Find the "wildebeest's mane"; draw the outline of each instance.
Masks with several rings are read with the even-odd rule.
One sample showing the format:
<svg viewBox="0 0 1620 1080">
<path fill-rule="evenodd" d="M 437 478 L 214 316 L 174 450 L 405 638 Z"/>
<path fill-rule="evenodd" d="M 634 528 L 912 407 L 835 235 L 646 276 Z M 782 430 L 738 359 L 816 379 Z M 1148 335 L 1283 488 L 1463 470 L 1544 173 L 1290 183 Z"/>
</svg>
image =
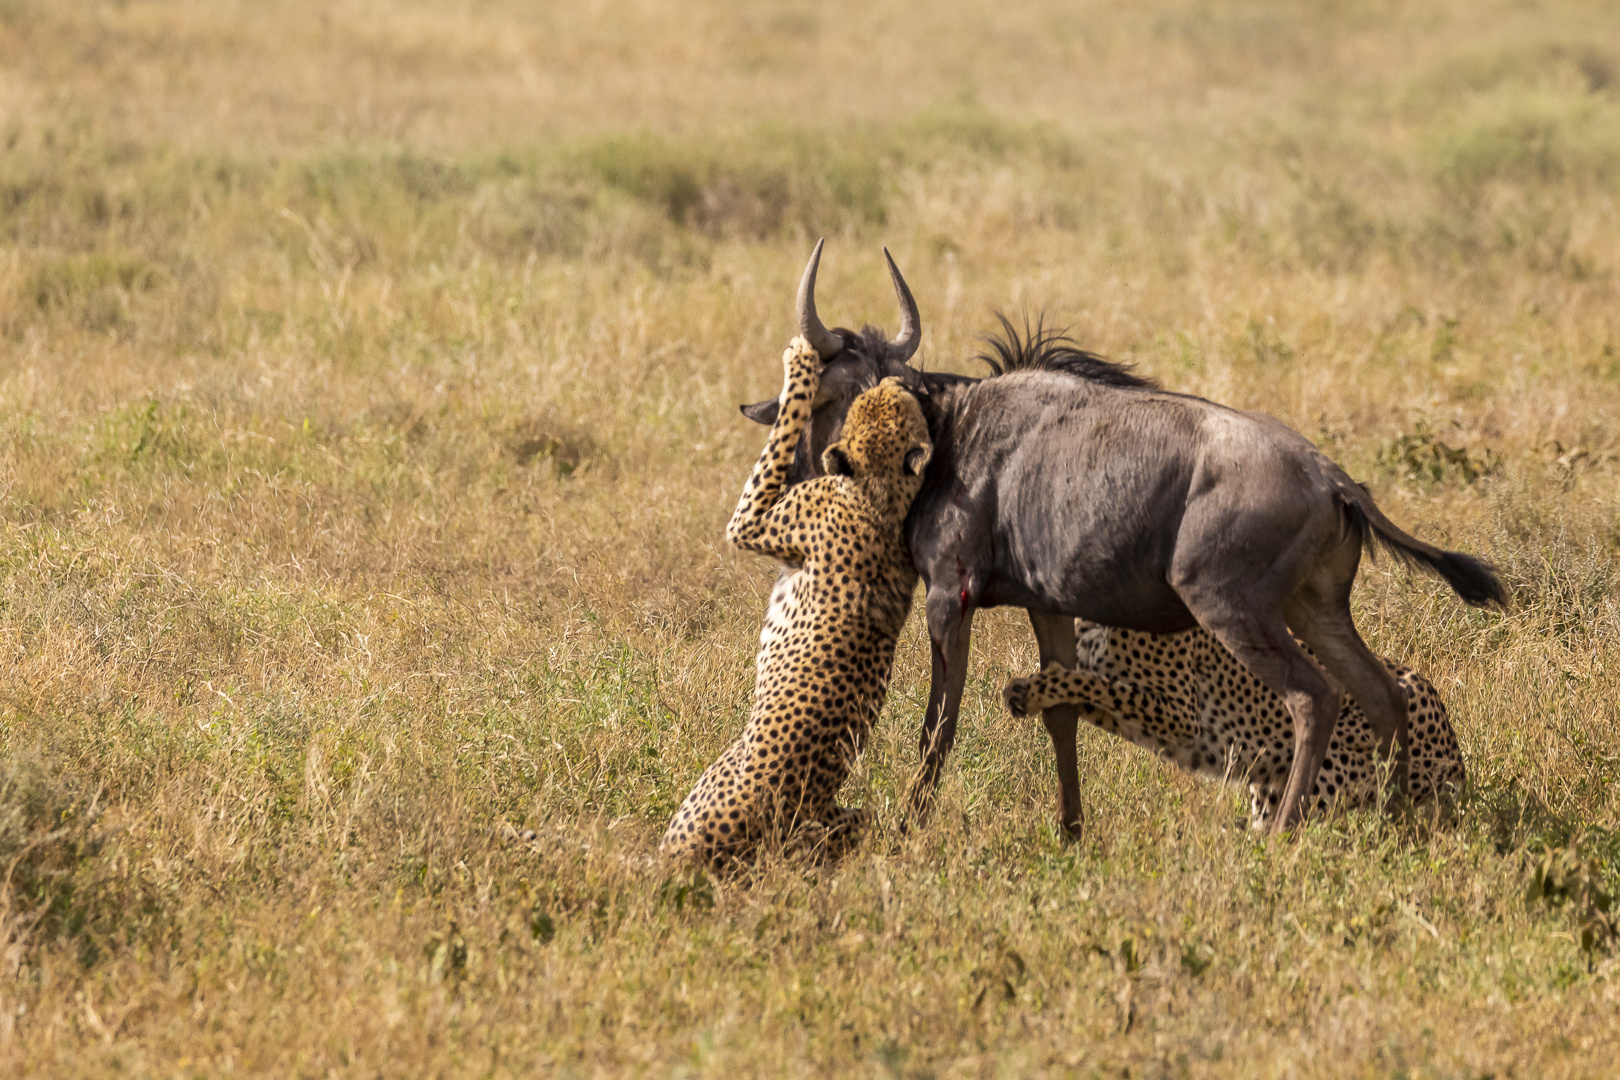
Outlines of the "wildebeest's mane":
<svg viewBox="0 0 1620 1080">
<path fill-rule="evenodd" d="M 1022 331 L 1002 313 L 996 312 L 1003 331 L 983 338 L 988 350 L 975 356 L 990 366 L 992 378 L 1018 371 L 1047 371 L 1061 373 L 1111 386 L 1158 389 L 1160 385 L 1154 380 L 1135 374 L 1131 366 L 1113 362 L 1080 347 L 1064 328 L 1048 328 L 1039 316 L 1032 327 L 1026 316 Z M 891 356 L 895 349 L 882 329 L 868 325 L 858 331 L 840 326 L 833 331 L 843 342 L 844 348 L 853 354 L 880 361 Z M 929 373 L 915 390 L 924 390 L 931 386 L 976 381 L 969 377 L 944 373 Z"/>
<path fill-rule="evenodd" d="M 1113 386 L 1158 389 L 1158 382 L 1135 374 L 1130 366 L 1113 362 L 1079 347 L 1064 328 L 1048 328 L 1039 316 L 1032 328 L 1026 316 L 1022 332 L 1003 314 L 997 311 L 996 316 L 1002 327 L 1001 335 L 988 335 L 983 339 L 988 349 L 976 356 L 992 369 L 992 378 L 1018 371 L 1050 371 L 1068 374 L 1091 381 Z"/>
</svg>

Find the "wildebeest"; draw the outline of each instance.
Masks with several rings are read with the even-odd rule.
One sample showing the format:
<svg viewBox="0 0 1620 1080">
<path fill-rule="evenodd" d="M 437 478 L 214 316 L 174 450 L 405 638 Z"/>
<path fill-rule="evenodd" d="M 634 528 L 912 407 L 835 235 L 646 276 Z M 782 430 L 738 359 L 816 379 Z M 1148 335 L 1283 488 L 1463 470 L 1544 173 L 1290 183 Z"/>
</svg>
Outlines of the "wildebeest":
<svg viewBox="0 0 1620 1080">
<path fill-rule="evenodd" d="M 906 542 L 926 589 L 925 608 L 932 649 L 932 685 L 921 737 L 922 764 L 910 796 L 911 820 L 924 818 L 955 735 L 974 611 L 1007 604 L 1028 610 L 1043 665 L 1076 663 L 1075 618 L 1157 634 L 1203 626 L 1286 703 L 1296 730 L 1295 755 L 1274 828 L 1295 826 L 1328 748 L 1343 686 L 1362 705 L 1386 755 L 1407 745 L 1404 700 L 1392 676 L 1362 641 L 1351 619 L 1350 593 L 1364 547 L 1380 546 L 1398 559 L 1438 572 L 1468 605 L 1506 604 L 1506 593 L 1486 562 L 1416 540 L 1389 521 L 1366 491 L 1303 437 L 1275 419 L 1169 391 L 1042 328 L 1020 334 L 1003 318 L 1004 336 L 992 342 L 991 378 L 922 372 L 907 364 L 920 342 L 920 318 L 911 292 L 885 249 L 902 316 L 900 334 L 888 341 L 879 330 L 828 330 L 817 315 L 813 288 L 823 244 L 818 242 L 801 280 L 797 304 L 799 331 L 829 361 L 789 483 L 819 475 L 822 451 L 836 440 L 851 400 L 884 377 L 897 376 L 922 405 L 935 452 L 906 524 Z M 1043 713 L 1057 759 L 1060 823 L 1073 833 L 1081 827 L 1074 705 Z M 755 422 L 772 423 L 778 402 L 774 398 L 742 409 Z M 1290 629 L 1314 651 L 1321 668 L 1294 642 Z"/>
</svg>

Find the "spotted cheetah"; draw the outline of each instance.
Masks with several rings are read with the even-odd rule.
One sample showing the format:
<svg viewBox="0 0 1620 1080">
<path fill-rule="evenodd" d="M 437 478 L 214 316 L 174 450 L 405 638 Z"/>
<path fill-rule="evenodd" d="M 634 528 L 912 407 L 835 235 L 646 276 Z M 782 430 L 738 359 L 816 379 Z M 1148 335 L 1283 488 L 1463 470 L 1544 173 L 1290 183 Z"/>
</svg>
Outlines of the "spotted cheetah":
<svg viewBox="0 0 1620 1080">
<path fill-rule="evenodd" d="M 1254 829 L 1268 829 L 1287 781 L 1294 745 L 1293 721 L 1285 705 L 1208 633 L 1200 629 L 1161 635 L 1080 623 L 1078 666 L 1072 670 L 1053 664 L 1031 677 L 1010 680 L 1003 695 L 1012 714 L 1023 717 L 1053 704 L 1078 704 L 1085 718 L 1102 729 L 1155 752 L 1190 771 L 1223 779 L 1246 779 L 1251 793 L 1250 822 Z M 1384 660 L 1406 697 L 1410 738 L 1409 794 L 1416 802 L 1460 790 L 1465 775 L 1458 744 L 1445 708 L 1431 682 L 1410 669 Z M 1345 694 L 1324 765 L 1306 804 L 1311 812 L 1325 811 L 1333 803 L 1364 806 L 1375 797 L 1374 733 L 1362 709 Z"/>
<path fill-rule="evenodd" d="M 893 377 L 860 395 L 850 410 L 839 441 L 825 451 L 821 462 L 827 475 L 783 490 L 819 388 L 823 362 L 808 341 L 796 337 L 784 354 L 785 380 L 776 421 L 726 532 L 738 548 L 778 558 L 788 565 L 773 590 L 761 634 L 752 714 L 740 738 L 706 769 L 673 818 L 660 845 L 661 852 L 721 871 L 745 859 L 767 837 L 814 844 L 834 853 L 846 849 L 866 826 L 869 812 L 835 806 L 835 797 L 884 702 L 896 641 L 909 612 L 917 578 L 900 530 L 933 449 L 919 404 Z"/>
</svg>

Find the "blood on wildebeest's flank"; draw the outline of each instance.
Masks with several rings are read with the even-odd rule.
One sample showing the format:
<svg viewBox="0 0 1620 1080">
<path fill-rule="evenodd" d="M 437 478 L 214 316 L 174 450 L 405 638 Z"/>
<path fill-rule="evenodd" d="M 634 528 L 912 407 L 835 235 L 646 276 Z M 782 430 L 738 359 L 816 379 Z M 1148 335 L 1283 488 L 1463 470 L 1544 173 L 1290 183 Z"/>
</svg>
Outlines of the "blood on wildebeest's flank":
<svg viewBox="0 0 1620 1080">
<path fill-rule="evenodd" d="M 1486 562 L 1420 542 L 1389 521 L 1367 492 L 1309 442 L 1277 420 L 1173 392 L 1078 347 L 1062 332 L 1026 325 L 1022 334 L 1004 318 L 984 357 L 994 373 L 986 379 L 922 371 L 909 366 L 921 320 L 909 289 L 885 251 L 901 310 L 906 347 L 897 349 L 875 328 L 827 330 L 815 312 L 814 289 L 819 242 L 800 284 L 798 312 L 801 333 L 828 362 L 805 440 L 814 448 L 834 439 L 856 394 L 886 377 L 896 377 L 920 402 L 936 452 L 906 522 L 906 543 L 927 590 L 925 603 L 933 657 L 932 684 L 920 742 L 923 762 L 909 800 L 914 820 L 927 815 L 941 769 L 954 741 L 974 611 L 979 607 L 1018 606 L 1028 610 L 1044 662 L 1074 655 L 1073 618 L 1158 634 L 1202 626 L 1287 704 L 1296 732 L 1294 759 L 1275 825 L 1280 830 L 1297 823 L 1328 746 L 1343 686 L 1365 710 L 1384 755 L 1407 744 L 1401 689 L 1355 631 L 1348 601 L 1363 549 L 1383 548 L 1397 558 L 1436 572 L 1470 605 L 1505 604 L 1506 593 Z M 1073 706 L 1058 706 L 1043 716 L 1057 752 L 1062 825 L 1077 830 L 1080 818 Z M 820 475 L 818 455 L 800 453 L 789 483 Z M 770 401 L 744 407 L 745 416 L 769 424 L 777 411 Z M 1290 630 L 1312 650 L 1321 668 L 1290 637 Z"/>
</svg>

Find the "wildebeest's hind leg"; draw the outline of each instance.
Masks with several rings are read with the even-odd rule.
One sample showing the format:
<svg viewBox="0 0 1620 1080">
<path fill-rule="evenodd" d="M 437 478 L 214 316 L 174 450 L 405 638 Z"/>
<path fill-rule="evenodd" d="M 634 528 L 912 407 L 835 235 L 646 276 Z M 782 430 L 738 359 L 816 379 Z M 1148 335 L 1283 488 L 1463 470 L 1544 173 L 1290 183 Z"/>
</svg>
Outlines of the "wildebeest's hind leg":
<svg viewBox="0 0 1620 1080">
<path fill-rule="evenodd" d="M 1286 610 L 1290 629 L 1312 650 L 1323 667 L 1363 709 L 1373 729 L 1379 758 L 1387 760 L 1396 751 L 1394 778 L 1399 789 L 1405 790 L 1409 761 L 1408 709 L 1405 695 L 1389 669 L 1362 641 L 1351 617 L 1350 594 L 1360 557 L 1360 540 L 1349 538 L 1315 568 L 1289 601 Z"/>
<path fill-rule="evenodd" d="M 1290 830 L 1303 816 L 1307 798 L 1326 757 L 1342 699 L 1339 690 L 1291 636 L 1281 617 L 1264 618 L 1252 610 L 1229 603 L 1204 609 L 1188 604 L 1202 625 L 1244 665 L 1283 700 L 1294 722 L 1295 748 L 1287 785 L 1271 827 L 1274 833 Z"/>
<path fill-rule="evenodd" d="M 1077 704 L 1059 704 L 1043 709 L 1043 723 L 1052 741 L 1059 785 L 1058 823 L 1071 838 L 1078 839 L 1082 834 L 1083 816 L 1079 790 L 1077 758 L 1077 732 L 1079 709 Z M 1040 665 L 1043 670 L 1054 662 L 1070 670 L 1077 666 L 1076 634 L 1073 617 L 1032 612 L 1029 615 L 1040 653 Z"/>
<path fill-rule="evenodd" d="M 930 696 L 920 740 L 921 763 L 908 799 L 907 827 L 924 825 L 932 811 L 935 792 L 944 761 L 953 746 L 966 674 L 974 608 L 970 601 L 953 593 L 947 588 L 929 587 L 925 603 L 932 657 Z"/>
</svg>

